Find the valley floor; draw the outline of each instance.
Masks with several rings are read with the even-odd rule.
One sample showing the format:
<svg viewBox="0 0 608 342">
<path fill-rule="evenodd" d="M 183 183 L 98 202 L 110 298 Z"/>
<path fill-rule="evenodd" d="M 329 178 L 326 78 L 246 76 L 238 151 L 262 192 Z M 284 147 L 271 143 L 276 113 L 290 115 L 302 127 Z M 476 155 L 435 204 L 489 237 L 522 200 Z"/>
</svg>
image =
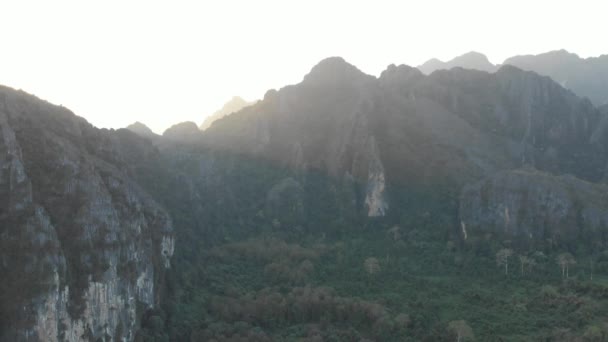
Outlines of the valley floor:
<svg viewBox="0 0 608 342">
<path fill-rule="evenodd" d="M 502 265 L 497 266 L 494 255 L 463 247 L 419 231 L 393 228 L 381 230 L 365 230 L 345 238 L 329 238 L 305 234 L 297 238 L 268 234 L 220 244 L 189 260 L 178 260 L 173 298 L 157 316 L 166 321 L 168 329 L 147 329 L 150 338 L 179 340 L 208 341 L 441 341 L 467 340 L 488 341 L 600 341 L 608 336 L 608 279 L 601 269 L 601 257 L 586 264 L 581 261 L 569 271 L 569 279 L 562 279 L 560 267 L 550 255 L 533 267 L 523 268 L 515 255 L 511 258 L 509 274 L 505 275 Z M 590 281 L 592 265 L 595 273 Z M 537 253 L 539 259 L 545 255 Z"/>
</svg>

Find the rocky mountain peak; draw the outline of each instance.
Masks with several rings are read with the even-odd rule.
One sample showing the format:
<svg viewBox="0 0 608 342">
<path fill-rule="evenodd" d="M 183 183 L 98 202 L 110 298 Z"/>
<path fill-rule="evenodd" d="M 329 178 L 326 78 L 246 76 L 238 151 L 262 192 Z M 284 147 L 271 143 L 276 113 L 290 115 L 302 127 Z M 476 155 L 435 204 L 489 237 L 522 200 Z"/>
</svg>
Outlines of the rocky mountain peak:
<svg viewBox="0 0 608 342">
<path fill-rule="evenodd" d="M 304 83 L 309 84 L 322 84 L 345 83 L 353 83 L 370 76 L 365 74 L 353 65 L 347 62 L 341 57 L 330 57 L 321 61 L 315 66 L 312 69 L 304 78 Z"/>
<path fill-rule="evenodd" d="M 487 56 L 481 53 L 475 51 L 471 51 L 464 54 L 453 59 L 453 61 L 457 61 L 462 62 L 466 61 L 471 62 L 477 62 L 491 64 L 488 59 Z"/>
<path fill-rule="evenodd" d="M 415 68 L 405 65 L 398 65 L 390 64 L 381 74 L 379 78 L 380 83 L 385 85 L 394 86 L 406 86 L 412 84 L 421 79 L 425 77 L 423 73 L 419 69 Z"/>
<path fill-rule="evenodd" d="M 437 70 L 446 69 L 450 69 L 456 67 L 492 72 L 496 70 L 496 66 L 490 62 L 485 55 L 475 51 L 471 51 L 460 56 L 456 57 L 449 61 L 444 62 L 434 58 L 419 66 L 418 69 L 425 74 L 429 74 Z"/>
<path fill-rule="evenodd" d="M 155 138 L 159 136 L 153 132 L 149 127 L 142 123 L 138 121 L 126 127 L 126 129 L 133 132 L 142 137 L 147 138 Z"/>
<path fill-rule="evenodd" d="M 190 121 L 185 121 L 187 122 L 182 122 L 174 125 L 167 129 L 163 134 L 163 138 L 168 138 L 174 140 L 184 140 L 190 139 L 199 135 L 200 135 L 200 130 L 194 122 Z"/>
<path fill-rule="evenodd" d="M 225 116 L 241 110 L 243 108 L 253 104 L 253 102 L 249 102 L 238 96 L 234 96 L 232 99 L 225 103 L 222 108 L 206 118 L 204 122 L 200 125 L 200 130 L 204 130 L 210 127 L 213 123 L 219 119 L 223 118 Z"/>
</svg>

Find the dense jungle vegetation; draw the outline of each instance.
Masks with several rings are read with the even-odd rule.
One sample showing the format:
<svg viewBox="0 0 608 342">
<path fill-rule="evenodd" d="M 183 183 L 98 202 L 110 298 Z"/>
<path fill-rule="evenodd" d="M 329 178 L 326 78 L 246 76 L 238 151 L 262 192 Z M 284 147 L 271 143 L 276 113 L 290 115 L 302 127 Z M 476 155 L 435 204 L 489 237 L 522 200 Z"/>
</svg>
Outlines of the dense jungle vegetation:
<svg viewBox="0 0 608 342">
<path fill-rule="evenodd" d="M 163 199 L 174 217 L 180 249 L 176 250 L 172 271 L 167 280 L 168 299 L 160 309 L 146 313 L 138 339 L 142 341 L 506 341 L 601 341 L 608 338 L 608 251 L 598 244 L 530 240 L 493 232 L 462 237 L 455 221 L 457 196 L 448 183 L 433 188 L 395 187 L 391 197 L 394 209 L 386 217 L 371 219 L 361 217 L 357 210 L 361 205 L 357 184 L 336 184 L 327 177 L 313 174 L 299 175 L 255 161 L 202 153 L 173 159 L 172 165 L 184 171 L 169 184 L 148 182 L 151 192 L 181 194 Z M 194 182 L 188 177 L 203 163 L 209 164 L 211 159 L 215 168 L 200 180 Z"/>
</svg>

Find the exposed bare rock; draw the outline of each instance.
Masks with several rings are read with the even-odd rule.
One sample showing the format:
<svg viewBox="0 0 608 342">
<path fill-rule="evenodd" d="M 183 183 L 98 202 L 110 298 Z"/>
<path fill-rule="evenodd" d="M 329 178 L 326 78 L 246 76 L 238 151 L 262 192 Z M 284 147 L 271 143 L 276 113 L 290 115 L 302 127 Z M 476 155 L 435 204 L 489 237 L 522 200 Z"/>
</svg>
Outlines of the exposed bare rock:
<svg viewBox="0 0 608 342">
<path fill-rule="evenodd" d="M 122 148 L 123 137 L 111 131 L 96 129 L 64 108 L 53 106 L 24 93 L 0 87 L 0 272 L 3 276 L 0 286 L 0 341 L 40 341 L 133 340 L 143 311 L 158 305 L 162 276 L 172 254 L 172 224 L 167 214 L 130 178 Z"/>
<path fill-rule="evenodd" d="M 502 172 L 479 182 L 467 186 L 463 189 L 460 199 L 460 219 L 469 236 L 482 233 L 503 233 L 507 235 L 546 240 L 550 239 L 557 243 L 567 243 L 581 237 L 587 238 L 601 231 L 608 231 L 608 186 L 586 182 L 571 176 L 556 176 L 529 169 Z"/>
<path fill-rule="evenodd" d="M 383 216 L 391 200 L 385 195 L 392 184 L 432 184 L 445 181 L 460 185 L 477 180 L 501 170 L 517 168 L 526 165 L 554 173 L 570 173 L 588 180 L 597 181 L 604 177 L 607 157 L 600 139 L 592 136 L 608 137 L 597 129 L 603 115 L 588 101 L 578 97 L 548 78 L 507 65 L 493 74 L 481 71 L 458 68 L 438 71 L 427 77 L 412 67 L 391 65 L 377 78 L 367 75 L 337 56 L 322 61 L 298 84 L 268 92 L 263 100 L 218 122 L 206 131 L 204 141 L 213 147 L 263 158 L 293 169 L 321 170 L 338 179 L 347 174 L 367 189 L 362 209 L 370 216 Z"/>
</svg>

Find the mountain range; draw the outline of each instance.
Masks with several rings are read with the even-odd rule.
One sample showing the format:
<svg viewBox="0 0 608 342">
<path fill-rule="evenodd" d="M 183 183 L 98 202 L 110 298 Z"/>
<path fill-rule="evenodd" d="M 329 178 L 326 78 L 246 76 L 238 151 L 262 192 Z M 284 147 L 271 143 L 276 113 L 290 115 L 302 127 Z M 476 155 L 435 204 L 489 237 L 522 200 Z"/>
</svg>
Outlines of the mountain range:
<svg viewBox="0 0 608 342">
<path fill-rule="evenodd" d="M 402 270 L 394 279 L 411 279 L 412 283 L 430 281 L 428 277 L 412 278 L 417 268 L 402 253 L 447 272 L 478 272 L 494 265 L 493 253 L 499 249 L 542 252 L 551 256 L 567 251 L 582 257 L 608 248 L 608 203 L 605 181 L 608 175 L 608 110 L 601 103 L 602 91 L 590 91 L 608 79 L 597 72 L 597 83 L 564 65 L 600 65 L 604 58 L 582 60 L 564 52 L 514 58 L 494 67 L 483 55 L 472 53 L 447 63 L 431 61 L 418 68 L 392 64 L 377 77 L 367 75 L 338 56 L 322 60 L 297 84 L 270 91 L 254 105 L 235 97 L 203 129 L 192 122 L 179 123 L 158 136 L 140 122 L 119 130 L 98 129 L 66 109 L 9 88 L 0 87 L 0 270 L 5 276 L 0 282 L 0 341 L 161 340 L 209 340 L 229 336 L 261 341 L 293 338 L 290 326 L 320 322 L 316 312 L 339 312 L 326 319 L 338 328 L 320 334 L 394 341 L 409 335 L 416 340 L 450 340 L 451 329 L 434 331 L 440 310 L 412 300 L 402 305 L 387 297 L 377 302 L 353 302 L 315 287 L 334 279 L 338 290 L 355 292 L 360 283 L 373 290 L 357 293 L 373 301 L 374 275 L 379 267 Z M 356 325 L 341 310 L 349 304 L 349 312 L 361 312 L 374 326 Z M 472 325 L 488 339 L 496 332 L 491 324 L 481 319 Z M 261 277 L 285 290 L 263 300 L 270 289 L 255 282 Z M 290 310 L 274 316 L 256 306 L 277 310 L 286 300 L 295 300 Z M 367 278 L 345 267 L 331 268 L 335 265 L 363 264 Z M 555 333 L 546 322 L 535 322 L 545 338 Z M 592 311 L 572 333 L 576 333 L 600 313 Z M 364 262 L 358 253 L 384 253 Z M 305 293 L 311 306 L 296 310 Z M 466 293 L 467 302 L 475 302 L 478 295 Z M 289 238 L 303 246 L 276 241 Z M 410 311 L 406 321 L 398 310 Z M 347 322 L 355 332 L 340 328 Z M 547 59 L 561 66 L 548 67 Z M 318 304 L 330 297 L 333 304 Z M 431 250 L 434 258 L 424 259 Z"/>
<path fill-rule="evenodd" d="M 549 76 L 562 86 L 572 90 L 577 94 L 588 98 L 597 105 L 608 104 L 608 86 L 607 82 L 608 76 L 608 55 L 603 55 L 598 57 L 582 58 L 565 50 L 558 50 L 536 55 L 529 55 L 515 56 L 505 60 L 501 65 L 512 65 L 524 70 L 533 71 L 542 75 Z M 446 62 L 432 59 L 417 67 L 426 75 L 438 70 L 458 67 L 493 72 L 501 66 L 492 64 L 485 55 L 477 52 L 470 52 Z"/>
</svg>

